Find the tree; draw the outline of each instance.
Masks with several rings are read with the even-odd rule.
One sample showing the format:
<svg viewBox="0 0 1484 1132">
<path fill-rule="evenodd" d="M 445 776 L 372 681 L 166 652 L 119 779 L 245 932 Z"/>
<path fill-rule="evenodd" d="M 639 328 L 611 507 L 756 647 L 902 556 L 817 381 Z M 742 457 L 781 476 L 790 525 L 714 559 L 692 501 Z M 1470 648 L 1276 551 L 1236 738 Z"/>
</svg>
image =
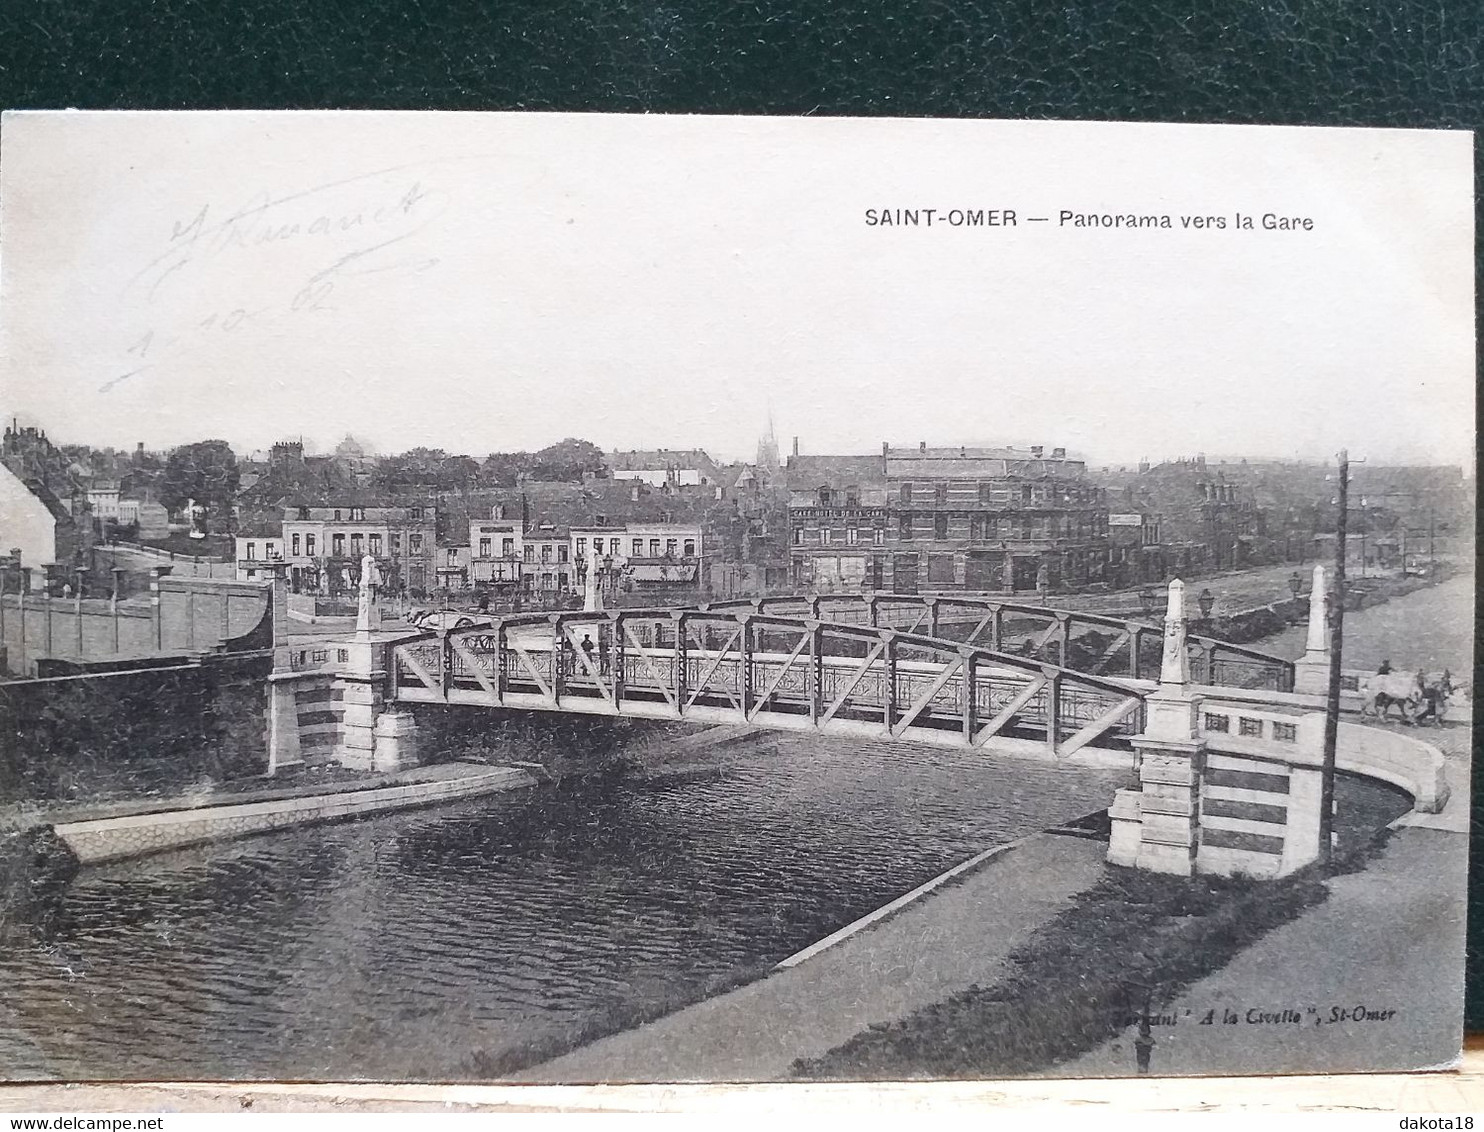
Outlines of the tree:
<svg viewBox="0 0 1484 1132">
<path fill-rule="evenodd" d="M 170 452 L 160 484 L 161 501 L 167 508 L 178 509 L 192 499 L 206 508 L 208 514 L 229 512 L 239 486 L 239 472 L 234 452 L 225 440 L 211 439 L 181 446 Z"/>
<path fill-rule="evenodd" d="M 575 438 L 567 438 L 535 453 L 531 458 L 530 474 L 533 479 L 542 480 L 580 482 L 586 473 L 602 474 L 605 468 L 602 450 L 590 442 Z"/>
</svg>

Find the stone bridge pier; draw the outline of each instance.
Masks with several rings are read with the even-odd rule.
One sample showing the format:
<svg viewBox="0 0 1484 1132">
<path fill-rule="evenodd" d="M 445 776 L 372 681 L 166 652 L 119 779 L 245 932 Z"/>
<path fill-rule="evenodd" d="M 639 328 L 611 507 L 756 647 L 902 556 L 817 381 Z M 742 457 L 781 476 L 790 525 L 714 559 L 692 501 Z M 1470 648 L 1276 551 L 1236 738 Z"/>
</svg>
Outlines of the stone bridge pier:
<svg viewBox="0 0 1484 1132">
<path fill-rule="evenodd" d="M 1175 579 L 1169 587 L 1159 687 L 1146 697 L 1145 730 L 1130 739 L 1137 753 L 1138 788 L 1119 790 L 1110 811 L 1112 830 L 1108 858 L 1111 863 L 1173 874 L 1249 875 L 1264 878 L 1281 877 L 1319 859 L 1323 714 L 1311 709 L 1328 676 L 1325 571 L 1320 565 L 1314 571 L 1305 657 L 1297 662 L 1295 695 L 1274 697 L 1292 703 L 1256 706 L 1218 701 L 1210 688 L 1195 689 L 1189 671 L 1184 583 Z"/>
<path fill-rule="evenodd" d="M 268 734 L 270 775 L 315 762 L 332 762 L 353 769 L 387 774 L 418 764 L 417 727 L 412 713 L 387 699 L 387 663 L 392 647 L 380 634 L 380 617 L 370 587 L 363 585 L 355 634 L 349 639 L 298 646 L 286 634 L 286 586 L 280 570 L 274 580 L 275 626 L 277 630 L 274 673 L 270 676 Z M 374 566 L 363 565 L 362 579 L 374 577 Z"/>
</svg>

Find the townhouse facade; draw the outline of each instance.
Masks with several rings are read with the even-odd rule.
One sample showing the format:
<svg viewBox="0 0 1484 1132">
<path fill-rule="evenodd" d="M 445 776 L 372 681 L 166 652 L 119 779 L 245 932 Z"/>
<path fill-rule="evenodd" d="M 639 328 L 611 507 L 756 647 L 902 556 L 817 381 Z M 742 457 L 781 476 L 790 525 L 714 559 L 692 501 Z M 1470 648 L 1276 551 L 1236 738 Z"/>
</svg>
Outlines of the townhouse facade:
<svg viewBox="0 0 1484 1132">
<path fill-rule="evenodd" d="M 281 523 L 250 524 L 236 539 L 237 577 L 242 580 L 255 580 L 283 567 L 292 592 L 338 596 L 352 591 L 358 583 L 363 556 L 375 557 L 383 588 L 390 593 L 423 594 L 437 584 L 436 508 L 430 505 L 382 506 L 332 505 L 295 505 L 284 508 Z"/>
<path fill-rule="evenodd" d="M 1079 588 L 1106 580 L 1109 533 L 1106 493 L 1088 481 L 1084 461 L 1069 458 L 1064 449 L 929 448 L 924 442 L 915 448 L 882 447 L 880 457 L 791 457 L 788 463 L 791 582 L 797 587 L 819 591 L 960 592 L 1005 592 Z"/>
</svg>

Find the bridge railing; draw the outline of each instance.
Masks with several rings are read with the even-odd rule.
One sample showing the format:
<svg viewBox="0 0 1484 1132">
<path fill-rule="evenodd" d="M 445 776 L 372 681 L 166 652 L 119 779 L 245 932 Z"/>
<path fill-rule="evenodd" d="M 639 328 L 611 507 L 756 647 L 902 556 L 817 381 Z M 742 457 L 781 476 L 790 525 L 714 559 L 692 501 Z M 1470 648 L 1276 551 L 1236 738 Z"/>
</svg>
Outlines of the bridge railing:
<svg viewBox="0 0 1484 1132">
<path fill-rule="evenodd" d="M 1041 660 L 884 628 L 732 611 L 621 610 L 501 619 L 495 626 L 426 636 L 394 647 L 392 669 L 398 698 L 684 718 L 729 719 L 777 726 L 875 730 L 897 738 L 905 734 L 980 747 L 994 737 L 1038 742 L 1061 758 L 1096 740 L 1102 745 L 1121 743 L 1142 726 L 1142 690 L 1118 680 L 1065 669 Z"/>
<path fill-rule="evenodd" d="M 710 611 L 771 613 L 834 623 L 887 627 L 1046 661 L 1080 672 L 1154 680 L 1160 675 L 1163 626 L 1080 612 L 980 598 L 873 594 L 839 594 L 811 597 L 788 595 L 710 603 L 702 608 Z M 1293 661 L 1196 633 L 1187 636 L 1193 678 L 1202 683 L 1285 692 L 1293 689 Z"/>
</svg>

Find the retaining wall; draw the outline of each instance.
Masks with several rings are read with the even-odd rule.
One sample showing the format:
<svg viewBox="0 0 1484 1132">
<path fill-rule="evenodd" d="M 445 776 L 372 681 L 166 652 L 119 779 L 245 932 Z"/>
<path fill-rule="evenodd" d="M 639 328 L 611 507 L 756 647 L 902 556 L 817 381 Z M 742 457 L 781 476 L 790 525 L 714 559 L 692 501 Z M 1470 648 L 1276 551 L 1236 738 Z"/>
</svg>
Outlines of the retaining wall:
<svg viewBox="0 0 1484 1132">
<path fill-rule="evenodd" d="M 54 659 L 82 662 L 144 657 L 168 653 L 208 652 L 251 632 L 263 619 L 270 603 L 270 588 L 262 584 L 167 576 L 159 579 L 157 591 L 116 602 L 105 599 L 73 599 L 13 594 L 0 595 L 0 635 L 7 670 L 16 675 L 34 674 L 37 660 Z"/>
<path fill-rule="evenodd" d="M 55 832 L 83 865 L 149 854 L 201 843 L 235 838 L 294 826 L 422 806 L 535 785 L 537 780 L 523 771 L 510 768 L 493 768 L 451 778 L 346 792 L 66 823 L 55 826 Z"/>
</svg>

